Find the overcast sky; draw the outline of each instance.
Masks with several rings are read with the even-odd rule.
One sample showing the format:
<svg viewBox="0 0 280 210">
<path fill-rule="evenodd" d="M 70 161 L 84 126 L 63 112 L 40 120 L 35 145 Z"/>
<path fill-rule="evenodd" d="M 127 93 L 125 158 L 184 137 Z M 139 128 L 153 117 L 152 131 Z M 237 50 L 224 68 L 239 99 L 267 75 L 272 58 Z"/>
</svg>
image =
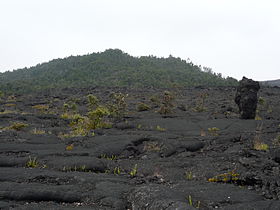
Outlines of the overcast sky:
<svg viewBox="0 0 280 210">
<path fill-rule="evenodd" d="M 257 80 L 280 79 L 280 0 L 275 0 L 0 0 L 0 72 L 31 66 L 57 58 L 103 51 L 109 48 L 118 48 L 134 56 L 149 55 L 154 55 L 159 57 L 172 55 L 184 59 L 190 58 L 194 63 L 210 67 L 216 72 L 239 79 L 244 75 Z"/>
</svg>

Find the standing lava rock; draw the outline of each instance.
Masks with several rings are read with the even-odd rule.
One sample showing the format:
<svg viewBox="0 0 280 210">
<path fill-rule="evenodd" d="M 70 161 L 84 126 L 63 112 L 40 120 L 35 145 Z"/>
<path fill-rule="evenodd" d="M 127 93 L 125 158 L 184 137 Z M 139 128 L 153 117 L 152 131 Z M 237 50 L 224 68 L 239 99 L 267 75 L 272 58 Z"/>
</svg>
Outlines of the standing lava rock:
<svg viewBox="0 0 280 210">
<path fill-rule="evenodd" d="M 239 81 L 239 86 L 236 93 L 235 99 L 235 103 L 238 105 L 241 116 L 241 119 L 254 119 L 256 114 L 256 110 L 258 101 L 257 93 L 260 88 L 259 82 L 254 81 L 245 77 L 244 76 L 240 82 Z"/>
</svg>

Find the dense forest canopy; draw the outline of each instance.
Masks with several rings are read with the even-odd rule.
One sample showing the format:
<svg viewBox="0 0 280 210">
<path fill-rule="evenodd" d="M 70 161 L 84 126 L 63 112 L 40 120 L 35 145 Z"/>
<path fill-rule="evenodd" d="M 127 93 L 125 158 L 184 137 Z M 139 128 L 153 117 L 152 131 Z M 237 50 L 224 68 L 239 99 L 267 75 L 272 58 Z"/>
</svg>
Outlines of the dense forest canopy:
<svg viewBox="0 0 280 210">
<path fill-rule="evenodd" d="M 118 49 L 110 49 L 103 52 L 90 54 L 81 56 L 72 56 L 62 59 L 56 59 L 46 63 L 39 64 L 33 67 L 21 69 L 10 72 L 0 73 L 0 90 L 7 92 L 28 92 L 36 90 L 41 90 L 49 88 L 81 87 L 94 86 L 116 86 L 139 87 L 145 87 L 149 86 L 156 87 L 165 87 L 208 86 L 232 86 L 237 85 L 237 80 L 231 77 L 223 78 L 221 74 L 214 73 L 211 69 L 195 65 L 191 62 L 170 56 L 167 58 L 160 58 L 153 56 L 134 57 L 127 54 Z"/>
</svg>

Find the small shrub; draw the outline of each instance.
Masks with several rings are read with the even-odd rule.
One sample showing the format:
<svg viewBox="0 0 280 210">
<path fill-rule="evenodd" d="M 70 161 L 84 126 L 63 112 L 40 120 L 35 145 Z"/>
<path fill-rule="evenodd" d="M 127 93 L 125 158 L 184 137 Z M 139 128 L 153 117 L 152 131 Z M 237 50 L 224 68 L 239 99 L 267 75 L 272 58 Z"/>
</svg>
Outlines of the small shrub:
<svg viewBox="0 0 280 210">
<path fill-rule="evenodd" d="M 119 120 L 124 117 L 125 113 L 126 115 L 127 107 L 126 99 L 128 96 L 128 94 L 118 93 L 114 93 L 110 96 L 112 100 L 112 102 L 111 103 L 107 105 L 108 109 L 110 113 L 110 116 L 118 120 Z"/>
<path fill-rule="evenodd" d="M 27 125 L 29 124 L 27 124 L 20 122 L 15 122 L 13 123 L 7 128 L 10 129 L 14 130 L 19 131 L 29 126 Z"/>
<path fill-rule="evenodd" d="M 141 102 L 142 103 L 138 103 L 137 107 L 137 111 L 142 112 L 143 111 L 147 111 L 151 109 L 151 107 L 150 106 L 146 104 Z"/>
<path fill-rule="evenodd" d="M 193 203 L 191 195 L 188 196 L 188 201 L 190 206 L 193 206 Z"/>
<path fill-rule="evenodd" d="M 260 120 L 262 119 L 260 115 L 262 113 L 264 114 L 265 111 L 267 114 L 271 114 L 273 111 L 271 107 L 269 102 L 264 99 L 263 97 L 259 97 L 258 100 L 258 105 L 257 107 L 255 120 Z"/>
<path fill-rule="evenodd" d="M 166 131 L 166 129 L 161 127 L 158 125 L 157 124 L 156 129 L 158 131 L 162 131 L 160 132 Z"/>
<path fill-rule="evenodd" d="M 121 174 L 121 170 L 120 167 L 115 167 L 113 171 L 114 174 L 116 175 L 120 175 Z"/>
<path fill-rule="evenodd" d="M 135 177 L 137 173 L 137 164 L 135 164 L 133 168 L 129 173 L 130 176 Z"/>
<path fill-rule="evenodd" d="M 257 108 L 256 113 L 255 120 L 259 120 L 258 121 L 262 120 L 262 119 L 259 114 L 260 112 Z"/>
<path fill-rule="evenodd" d="M 208 133 L 209 131 L 210 135 L 214 136 L 218 136 L 218 134 L 219 136 L 218 131 L 220 131 L 220 129 L 216 127 L 211 127 L 213 128 L 208 128 Z"/>
<path fill-rule="evenodd" d="M 41 135 L 47 133 L 43 130 L 39 130 L 41 129 L 34 128 L 31 132 L 32 134 L 37 135 Z"/>
<path fill-rule="evenodd" d="M 72 151 L 74 147 L 74 144 L 69 144 L 71 145 L 66 146 L 65 150 L 66 148 L 66 151 Z"/>
<path fill-rule="evenodd" d="M 228 173 L 220 174 L 208 179 L 209 182 L 217 182 L 230 183 L 235 182 L 239 180 L 239 174 L 237 173 L 234 170 L 229 172 Z"/>
<path fill-rule="evenodd" d="M 259 124 L 256 128 L 256 133 L 253 140 L 253 149 L 260 151 L 267 151 L 269 148 L 270 147 L 266 144 L 262 142 L 261 137 L 263 123 Z"/>
<path fill-rule="evenodd" d="M 73 115 L 72 116 L 72 121 L 70 122 L 70 126 L 72 129 L 72 131 L 69 137 L 90 135 L 94 136 L 94 130 L 100 128 L 111 128 L 112 126 L 111 124 L 104 121 L 104 118 L 110 114 L 109 110 L 105 107 L 100 106 L 93 110 L 87 113 L 87 116 L 82 116 L 77 114 Z"/>
<path fill-rule="evenodd" d="M 89 123 L 89 119 L 86 117 L 80 115 L 76 115 L 74 116 L 73 117 L 71 123 L 70 121 L 70 126 L 72 129 L 71 134 L 67 136 L 67 135 L 64 137 L 69 137 L 84 136 L 91 134 L 94 135 L 94 132 L 90 130 L 88 125 Z"/>
<path fill-rule="evenodd" d="M 264 98 L 263 97 L 259 97 L 258 99 L 258 103 L 261 105 L 265 105 L 265 103 L 266 103 Z"/>
<path fill-rule="evenodd" d="M 88 111 L 86 116 L 82 116 L 82 115 L 76 113 L 73 109 L 71 111 L 70 109 L 70 105 L 68 104 L 64 104 L 64 111 L 67 111 L 61 115 L 61 118 L 65 119 L 69 119 L 71 120 L 70 124 L 69 124 L 72 129 L 71 133 L 69 134 L 64 134 L 60 135 L 60 137 L 65 138 L 79 136 L 95 135 L 94 131 L 95 129 L 104 128 L 111 128 L 112 124 L 108 122 L 106 122 L 106 117 L 108 117 L 111 113 L 107 107 L 99 105 L 99 101 L 97 97 L 90 94 L 90 95 L 87 96 L 88 100 Z"/>
<path fill-rule="evenodd" d="M 109 160 L 116 160 L 117 158 L 117 156 L 115 155 L 108 156 L 105 154 L 103 154 L 99 157 L 102 158 Z"/>
<path fill-rule="evenodd" d="M 205 106 L 205 101 L 208 96 L 209 95 L 205 92 L 204 92 L 200 94 L 196 103 L 196 105 L 194 109 L 193 110 L 197 112 L 200 112 L 207 111 L 206 107 Z"/>
<path fill-rule="evenodd" d="M 160 104 L 160 100 L 158 96 L 152 96 L 151 95 L 150 100 L 155 106 L 159 106 Z"/>
<path fill-rule="evenodd" d="M 13 103 L 9 103 L 4 105 L 7 107 L 15 107 L 17 105 Z"/>
<path fill-rule="evenodd" d="M 92 129 L 93 130 L 99 128 L 107 128 L 111 126 L 108 123 L 104 122 L 104 117 L 109 116 L 110 114 L 110 112 L 106 107 L 100 106 L 95 109 L 95 110 L 88 112 L 88 114 L 87 115 L 89 120 L 88 129 Z"/>
<path fill-rule="evenodd" d="M 66 113 L 70 113 L 68 112 L 72 113 L 76 113 L 77 109 L 77 104 L 73 102 L 69 103 L 64 103 L 63 106 L 63 111 Z"/>
<path fill-rule="evenodd" d="M 146 151 L 159 152 L 161 149 L 161 147 L 158 142 L 147 142 L 146 144 L 145 142 L 144 149 L 142 150 Z"/>
<path fill-rule="evenodd" d="M 29 159 L 27 163 L 26 162 L 26 167 L 31 168 L 35 168 L 39 167 L 39 162 L 38 162 L 36 157 L 33 158 L 29 156 Z"/>
<path fill-rule="evenodd" d="M 0 115 L 8 114 L 17 113 L 17 112 L 9 110 L 2 110 L 4 111 L 0 111 Z"/>
<path fill-rule="evenodd" d="M 175 97 L 168 91 L 165 91 L 162 98 L 160 107 L 158 111 L 160 114 L 164 115 L 169 114 L 173 112 L 174 104 L 173 105 Z"/>
<path fill-rule="evenodd" d="M 63 119 L 72 119 L 72 115 L 71 115 L 68 113 L 64 113 L 59 116 Z"/>
<path fill-rule="evenodd" d="M 36 105 L 32 106 L 32 108 L 37 110 L 41 112 L 45 112 L 48 111 L 49 107 L 49 105 L 39 104 L 41 105 Z"/>
<path fill-rule="evenodd" d="M 15 102 L 16 100 L 16 96 L 14 95 L 10 95 L 9 97 L 8 95 L 7 102 Z"/>
<path fill-rule="evenodd" d="M 185 176 L 187 180 L 193 180 L 194 177 L 192 172 L 186 172 Z"/>
<path fill-rule="evenodd" d="M 87 97 L 88 101 L 88 105 L 91 110 L 95 109 L 98 105 L 99 101 L 97 97 L 91 94 L 90 93 Z"/>
<path fill-rule="evenodd" d="M 262 151 L 268 151 L 269 150 L 269 146 L 266 144 L 259 141 L 255 141 L 253 147 L 255 150 Z"/>
<path fill-rule="evenodd" d="M 195 206 L 191 195 L 188 196 L 188 201 L 189 205 L 195 208 L 199 209 L 200 207 L 200 203 L 202 202 L 198 201 L 197 202 Z"/>
</svg>

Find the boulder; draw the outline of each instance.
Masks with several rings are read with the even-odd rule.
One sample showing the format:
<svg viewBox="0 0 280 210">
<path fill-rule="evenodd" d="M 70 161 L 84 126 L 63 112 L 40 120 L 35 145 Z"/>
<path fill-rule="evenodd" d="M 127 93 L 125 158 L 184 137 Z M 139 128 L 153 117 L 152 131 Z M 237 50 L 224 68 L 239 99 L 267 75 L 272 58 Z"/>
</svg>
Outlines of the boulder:
<svg viewBox="0 0 280 210">
<path fill-rule="evenodd" d="M 240 114 L 241 115 L 241 119 L 254 119 L 256 114 L 256 110 L 258 101 L 258 97 L 257 95 L 258 91 L 260 88 L 259 82 L 243 77 L 238 86 L 235 98 L 235 103 L 238 105 Z"/>
</svg>

